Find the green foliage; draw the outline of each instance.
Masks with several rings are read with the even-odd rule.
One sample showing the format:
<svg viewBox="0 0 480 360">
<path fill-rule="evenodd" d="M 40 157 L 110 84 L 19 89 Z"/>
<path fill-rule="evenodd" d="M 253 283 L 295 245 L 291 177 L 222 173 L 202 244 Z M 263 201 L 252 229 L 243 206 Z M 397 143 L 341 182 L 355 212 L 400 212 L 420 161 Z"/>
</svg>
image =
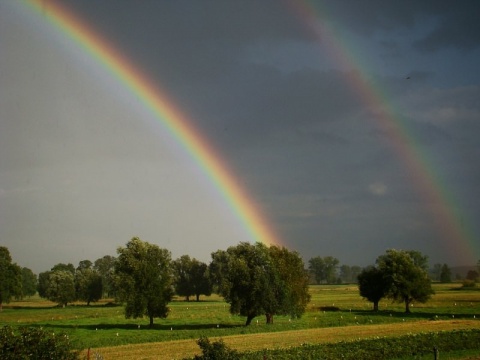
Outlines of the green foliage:
<svg viewBox="0 0 480 360">
<path fill-rule="evenodd" d="M 225 345 L 222 339 L 211 343 L 207 337 L 201 337 L 197 342 L 202 351 L 202 355 L 197 355 L 193 358 L 196 360 L 239 360 L 240 358 L 239 354 L 234 350 Z"/>
<path fill-rule="evenodd" d="M 38 284 L 37 276 L 33 273 L 31 269 L 24 267 L 22 269 L 22 295 L 25 296 L 32 296 L 36 294 L 37 288 L 37 282 Z"/>
<path fill-rule="evenodd" d="M 78 351 L 73 351 L 68 336 L 64 334 L 54 334 L 38 328 L 30 327 L 22 327 L 15 329 L 9 326 L 4 326 L 0 331 L 0 358 L 4 360 L 25 360 L 29 359 L 42 360 L 75 360 L 79 358 Z"/>
<path fill-rule="evenodd" d="M 440 282 L 444 283 L 448 283 L 452 282 L 451 275 L 452 277 L 451 270 L 447 264 L 443 264 L 440 271 Z"/>
<path fill-rule="evenodd" d="M 334 343 L 318 345 L 312 345 L 306 344 L 300 347 L 294 347 L 289 349 L 269 350 L 264 350 L 260 352 L 252 352 L 240 354 L 242 360 L 252 360 L 262 358 L 280 360 L 312 360 L 316 359 L 329 360 L 345 359 L 346 360 L 380 360 L 396 358 L 407 356 L 419 356 L 433 353 L 434 346 L 439 350 L 440 354 L 450 351 L 461 349 L 476 349 L 480 350 L 480 342 L 478 341 L 480 334 L 479 328 L 473 330 L 464 330 L 429 333 L 414 334 L 398 337 L 379 337 L 354 341 L 343 341 L 338 343 Z"/>
<path fill-rule="evenodd" d="M 260 243 L 254 245 L 247 243 L 241 243 L 224 251 L 219 250 L 212 254 L 212 261 L 210 265 L 210 272 L 218 287 L 218 291 L 230 305 L 231 314 L 239 314 L 247 317 L 246 325 L 250 324 L 253 318 L 260 315 L 266 315 L 267 323 L 273 322 L 273 316 L 277 314 L 290 314 L 294 316 L 300 316 L 304 311 L 309 299 L 308 290 L 308 275 L 304 270 L 304 265 L 298 253 L 274 246 L 268 247 Z"/>
<path fill-rule="evenodd" d="M 378 311 L 378 305 L 379 301 L 387 295 L 389 288 L 389 283 L 383 273 L 379 268 L 373 266 L 369 266 L 363 270 L 358 276 L 358 280 L 360 295 L 368 300 L 374 304 L 374 311 Z"/>
<path fill-rule="evenodd" d="M 398 250 L 391 249 L 387 251 L 385 255 L 378 257 L 377 261 L 378 267 L 389 284 L 389 288 L 388 295 L 395 301 L 400 302 L 404 302 L 406 314 L 410 312 L 410 305 L 414 300 L 423 303 L 429 300 L 432 294 L 434 293 L 431 284 L 427 271 L 428 266 L 426 256 L 422 256 L 419 252 Z"/>
<path fill-rule="evenodd" d="M 47 298 L 47 292 L 49 281 L 50 271 L 45 271 L 47 272 L 43 272 L 39 273 L 38 280 L 37 289 L 39 296 L 43 298 Z"/>
<path fill-rule="evenodd" d="M 17 264 L 13 263 L 8 248 L 4 247 L 0 247 L 0 312 L 2 309 L 2 303 L 9 303 L 13 297 L 18 297 L 18 298 L 22 296 L 22 270 Z"/>
<path fill-rule="evenodd" d="M 114 287 L 114 269 L 116 258 L 110 255 L 106 255 L 96 260 L 93 267 L 100 275 L 102 279 L 102 286 L 103 296 L 115 296 Z"/>
<path fill-rule="evenodd" d="M 318 285 L 324 282 L 328 284 L 332 284 L 336 283 L 337 277 L 336 275 L 339 262 L 339 260 L 331 256 L 327 256 L 323 258 L 319 256 L 309 259 L 309 269 L 314 276 Z"/>
<path fill-rule="evenodd" d="M 474 280 L 466 279 L 462 282 L 462 287 L 465 288 L 475 288 L 476 286 L 476 282 Z"/>
<path fill-rule="evenodd" d="M 117 251 L 119 255 L 115 267 L 115 271 L 117 278 L 117 295 L 119 300 L 126 303 L 125 310 L 125 314 L 126 318 L 137 318 L 145 315 L 149 317 L 150 321 L 150 326 L 153 326 L 153 317 L 167 318 L 168 310 L 167 304 L 171 301 L 173 294 L 172 289 L 171 256 L 169 251 L 134 237 L 127 244 L 125 248 L 119 247 Z"/>
<path fill-rule="evenodd" d="M 305 268 L 303 260 L 297 252 L 290 251 L 284 247 L 270 246 L 269 251 L 275 271 L 279 274 L 280 282 L 280 289 L 275 290 L 278 304 L 278 308 L 273 310 L 272 314 L 289 315 L 294 318 L 299 317 L 304 313 L 310 298 L 308 290 L 309 275 Z"/>
<path fill-rule="evenodd" d="M 102 278 L 99 273 L 90 267 L 78 267 L 75 276 L 75 282 L 76 296 L 78 298 L 76 299 L 86 301 L 88 306 L 91 302 L 97 302 L 102 296 L 103 291 L 102 286 Z"/>
<path fill-rule="evenodd" d="M 73 276 L 75 273 L 75 268 L 73 264 L 69 263 L 70 264 L 59 263 L 52 267 L 51 271 L 65 271 L 70 272 Z"/>
<path fill-rule="evenodd" d="M 66 306 L 68 302 L 72 302 L 76 299 L 75 286 L 74 275 L 70 271 L 60 270 L 54 270 L 56 271 L 51 271 L 48 277 L 48 285 L 46 291 L 46 298 L 60 305 Z"/>
<path fill-rule="evenodd" d="M 212 294 L 212 284 L 208 275 L 208 266 L 204 263 L 199 261 L 194 258 L 192 260 L 188 255 L 184 255 L 173 262 L 174 280 L 176 294 L 180 296 L 185 296 L 188 302 L 191 295 L 195 295 L 198 302 L 201 294 L 208 296 Z"/>
</svg>

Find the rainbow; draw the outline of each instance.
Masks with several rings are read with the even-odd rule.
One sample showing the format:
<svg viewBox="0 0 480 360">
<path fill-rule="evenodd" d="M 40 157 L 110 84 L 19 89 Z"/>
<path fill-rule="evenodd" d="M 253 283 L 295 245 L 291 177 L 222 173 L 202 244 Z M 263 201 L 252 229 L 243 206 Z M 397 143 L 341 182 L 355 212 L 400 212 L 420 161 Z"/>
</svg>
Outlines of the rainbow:
<svg viewBox="0 0 480 360">
<path fill-rule="evenodd" d="M 225 163 L 218 154 L 202 136 L 187 117 L 168 96 L 166 92 L 150 82 L 146 76 L 109 43 L 90 27 L 66 8 L 54 1 L 45 2 L 41 0 L 23 0 L 26 5 L 40 15 L 44 17 L 59 31 L 68 37 L 115 78 L 119 84 L 129 90 L 130 94 L 140 100 L 144 105 L 190 155 L 201 170 L 226 201 L 232 211 L 243 225 L 252 240 L 269 245 L 282 244 L 253 201 L 239 185 Z"/>
<path fill-rule="evenodd" d="M 371 83 L 367 77 L 367 65 L 362 63 L 362 57 L 356 53 L 353 46 L 341 36 L 339 31 L 328 21 L 329 15 L 326 6 L 306 0 L 291 0 L 289 4 L 302 23 L 309 27 L 307 31 L 326 47 L 329 54 L 340 68 L 351 70 L 347 81 L 364 104 L 373 114 L 377 125 L 386 135 L 394 152 L 398 155 L 417 190 L 435 220 L 439 238 L 443 240 L 446 253 L 457 253 L 468 264 L 476 263 L 476 256 L 480 256 L 480 248 L 471 226 L 464 221 L 465 216 L 459 209 L 461 208 L 446 186 L 441 178 L 415 139 L 414 134 L 402 121 L 398 112 L 383 90 Z"/>
</svg>

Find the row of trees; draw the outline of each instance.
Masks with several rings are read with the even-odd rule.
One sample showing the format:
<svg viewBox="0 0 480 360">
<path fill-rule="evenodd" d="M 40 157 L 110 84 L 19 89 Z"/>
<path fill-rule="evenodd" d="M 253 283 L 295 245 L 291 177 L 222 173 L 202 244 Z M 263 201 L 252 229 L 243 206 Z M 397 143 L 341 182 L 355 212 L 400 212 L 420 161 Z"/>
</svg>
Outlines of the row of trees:
<svg viewBox="0 0 480 360">
<path fill-rule="evenodd" d="M 8 248 L 0 246 L 0 312 L 2 309 L 3 303 L 8 303 L 13 298 L 20 299 L 26 296 L 30 296 L 35 294 L 37 290 L 37 279 L 35 274 L 29 269 L 24 267 L 22 268 L 13 262 Z"/>
<path fill-rule="evenodd" d="M 316 284 L 320 284 L 324 283 L 329 284 L 354 283 L 358 282 L 358 276 L 363 269 L 359 266 L 339 265 L 339 261 L 336 257 L 329 256 L 323 257 L 317 256 L 309 259 L 309 270 Z M 435 264 L 432 269 L 428 271 L 429 277 L 433 280 L 444 283 L 448 283 L 452 282 L 452 272 L 450 268 L 447 264 Z M 471 270 L 467 275 L 467 279 L 472 280 L 479 276 L 476 271 Z"/>
<path fill-rule="evenodd" d="M 76 300 L 82 300 L 88 303 L 97 301 L 103 296 L 115 297 L 116 300 L 125 304 L 125 314 L 127 318 L 149 316 L 151 326 L 155 317 L 165 318 L 169 312 L 167 306 L 175 293 L 188 299 L 195 295 L 198 302 L 200 294 L 210 295 L 214 291 L 222 295 L 229 304 L 231 313 L 246 316 L 247 326 L 256 316 L 265 315 L 267 323 L 273 323 L 273 315 L 280 314 L 301 317 L 309 300 L 308 286 L 311 273 L 317 282 L 334 283 L 339 261 L 332 257 L 316 257 L 309 260 L 309 272 L 298 253 L 282 247 L 245 243 L 212 253 L 212 262 L 208 265 L 186 255 L 172 262 L 170 251 L 133 237 L 125 246 L 117 249 L 118 257 L 106 256 L 95 261 L 82 260 L 76 269 L 72 264 L 57 264 L 49 271 L 39 274 L 37 290 L 39 295 L 63 305 Z M 429 276 L 427 257 L 415 251 L 388 250 L 386 254 L 377 258 L 376 265 L 362 269 L 355 267 L 340 268 L 344 274 L 358 279 L 360 295 L 374 303 L 374 309 L 378 311 L 378 302 L 386 296 L 405 303 L 405 311 L 409 313 L 411 301 L 426 302 L 433 293 Z M 0 303 L 9 301 L 12 296 L 19 297 L 34 293 L 36 278 L 32 272 L 13 263 L 7 248 L 0 247 Z"/>
<path fill-rule="evenodd" d="M 225 251 L 219 250 L 212 254 L 212 263 L 207 267 L 185 256 L 172 263 L 168 251 L 134 237 L 126 246 L 118 249 L 118 257 L 115 267 L 118 300 L 125 303 L 125 314 L 127 318 L 147 316 L 152 327 L 154 317 L 166 318 L 168 311 L 167 303 L 172 300 L 175 278 L 172 272 L 176 272 L 177 284 L 177 292 L 200 292 L 197 288 L 190 289 L 185 279 L 191 275 L 199 275 L 199 281 L 195 281 L 196 285 L 210 292 L 213 285 L 230 305 L 230 313 L 247 317 L 246 325 L 250 324 L 253 318 L 265 314 L 267 323 L 272 323 L 274 314 L 288 314 L 299 317 L 304 311 L 309 300 L 308 287 L 308 274 L 304 268 L 304 263 L 298 253 L 274 246 L 268 247 L 259 243 L 255 244 L 243 243 L 229 248 Z M 191 264 L 190 268 L 197 270 L 188 273 L 186 265 Z M 211 283 L 202 285 L 205 278 L 210 279 Z"/>
<path fill-rule="evenodd" d="M 283 314 L 298 317 L 302 315 L 309 300 L 308 288 L 309 275 L 299 254 L 282 247 L 245 243 L 212 253 L 212 262 L 208 265 L 186 255 L 172 262 L 170 251 L 133 237 L 125 246 L 117 248 L 118 258 L 106 256 L 93 262 L 83 259 L 76 268 L 71 264 L 57 264 L 49 271 L 39 273 L 37 289 L 40 296 L 64 306 L 76 300 L 84 301 L 88 304 L 97 301 L 105 295 L 115 297 L 116 301 L 125 304 L 125 314 L 127 318 L 135 318 L 147 316 L 152 327 L 154 318 L 165 318 L 168 313 L 168 305 L 175 293 L 189 300 L 191 296 L 195 296 L 198 302 L 200 294 L 210 295 L 214 289 L 230 304 L 230 313 L 245 316 L 247 326 L 256 316 L 265 315 L 267 323 L 272 323 L 274 315 Z M 3 289 L 0 293 L 8 303 L 13 293 L 21 297 L 20 268 L 12 262 L 7 248 L 3 248 L 6 255 L 4 263 L 11 267 L 11 272 L 4 271 L 5 279 L 9 279 L 12 290 L 7 294 Z"/>
</svg>

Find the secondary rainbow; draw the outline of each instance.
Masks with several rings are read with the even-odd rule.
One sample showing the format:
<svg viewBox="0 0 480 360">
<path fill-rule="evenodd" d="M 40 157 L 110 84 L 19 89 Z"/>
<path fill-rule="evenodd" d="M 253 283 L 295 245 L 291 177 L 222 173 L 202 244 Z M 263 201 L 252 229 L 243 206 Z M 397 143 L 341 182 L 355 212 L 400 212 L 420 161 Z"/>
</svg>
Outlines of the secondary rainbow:
<svg viewBox="0 0 480 360">
<path fill-rule="evenodd" d="M 49 21 L 57 30 L 66 35 L 114 76 L 121 85 L 125 87 L 136 97 L 154 114 L 156 118 L 188 152 L 205 175 L 210 179 L 214 186 L 221 194 L 243 225 L 251 239 L 245 239 L 263 243 L 269 245 L 281 243 L 257 207 L 244 190 L 239 186 L 231 172 L 221 158 L 202 136 L 192 123 L 157 84 L 152 84 L 144 74 L 95 31 L 79 18 L 55 1 L 29 0 L 23 0 L 27 5 Z"/>
<path fill-rule="evenodd" d="M 388 98 L 386 92 L 371 82 L 366 76 L 367 64 L 361 62 L 362 57 L 354 51 L 354 46 L 341 36 L 339 31 L 329 22 L 329 16 L 326 6 L 306 0 L 291 0 L 291 7 L 299 16 L 302 22 L 308 27 L 308 31 L 315 36 L 328 50 L 329 54 L 340 67 L 351 71 L 348 82 L 368 109 L 373 113 L 377 125 L 386 135 L 394 151 L 402 161 L 419 194 L 424 200 L 435 220 L 439 238 L 443 239 L 446 251 L 459 254 L 469 264 L 474 263 L 476 256 L 480 255 L 476 239 L 470 225 L 464 221 L 465 217 L 461 212 L 456 200 L 445 185 L 432 164 L 415 139 L 412 132 L 401 119 L 399 112 Z"/>
</svg>

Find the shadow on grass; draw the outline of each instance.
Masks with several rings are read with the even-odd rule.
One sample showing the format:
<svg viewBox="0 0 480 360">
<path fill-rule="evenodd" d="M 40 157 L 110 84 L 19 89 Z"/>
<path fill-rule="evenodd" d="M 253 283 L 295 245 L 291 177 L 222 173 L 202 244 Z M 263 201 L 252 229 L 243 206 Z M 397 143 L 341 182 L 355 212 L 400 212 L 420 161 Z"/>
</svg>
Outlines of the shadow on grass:
<svg viewBox="0 0 480 360">
<path fill-rule="evenodd" d="M 85 304 L 70 304 L 65 307 L 65 309 L 95 309 L 102 308 L 117 307 L 121 307 L 122 305 L 117 303 L 109 302 L 110 303 L 94 304 L 87 305 Z M 3 307 L 4 309 L 25 310 L 42 310 L 61 309 L 64 307 L 60 305 L 40 306 L 31 306 L 25 305 L 27 306 L 17 305 L 4 305 Z"/>
<path fill-rule="evenodd" d="M 435 320 L 456 319 L 472 319 L 473 315 L 472 313 L 456 313 L 448 314 L 444 313 L 422 312 L 416 312 L 413 310 L 409 313 L 394 311 L 387 311 L 383 310 L 379 311 L 367 310 L 356 310 L 351 312 L 343 310 L 344 313 L 348 312 L 359 316 L 370 317 L 385 318 L 389 317 L 390 318 L 404 319 L 407 318 L 412 319 Z"/>
<path fill-rule="evenodd" d="M 101 323 L 92 325 L 58 324 L 49 324 L 35 325 L 35 327 L 62 329 L 82 329 L 95 331 L 98 330 L 136 330 L 140 331 L 151 330 L 167 331 L 176 330 L 209 330 L 219 328 L 223 329 L 228 328 L 244 328 L 244 325 L 234 324 L 225 324 L 219 323 L 217 328 L 217 324 L 180 324 L 176 325 L 154 324 L 152 328 L 145 324 L 138 325 L 134 324 L 110 324 Z"/>
</svg>

